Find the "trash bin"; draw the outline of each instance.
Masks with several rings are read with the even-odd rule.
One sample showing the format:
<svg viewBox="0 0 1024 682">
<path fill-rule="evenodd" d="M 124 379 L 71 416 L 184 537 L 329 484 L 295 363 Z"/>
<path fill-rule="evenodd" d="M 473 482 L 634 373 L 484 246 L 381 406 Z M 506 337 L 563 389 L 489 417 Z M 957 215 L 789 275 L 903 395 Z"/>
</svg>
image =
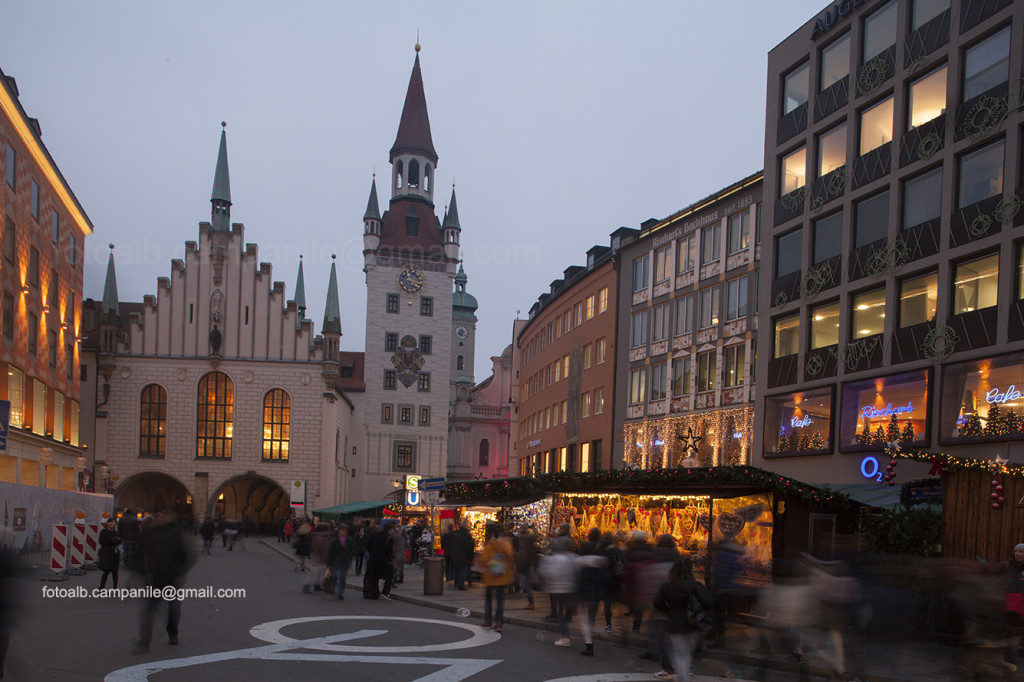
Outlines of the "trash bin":
<svg viewBox="0 0 1024 682">
<path fill-rule="evenodd" d="M 431 557 L 423 559 L 423 595 L 443 595 L 444 585 L 444 558 L 438 557 Z"/>
</svg>

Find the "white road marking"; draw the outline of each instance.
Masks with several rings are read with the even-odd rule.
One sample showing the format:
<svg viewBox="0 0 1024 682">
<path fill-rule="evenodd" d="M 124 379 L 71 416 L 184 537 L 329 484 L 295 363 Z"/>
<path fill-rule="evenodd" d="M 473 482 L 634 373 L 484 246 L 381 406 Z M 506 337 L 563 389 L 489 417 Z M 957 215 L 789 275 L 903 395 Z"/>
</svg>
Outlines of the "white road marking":
<svg viewBox="0 0 1024 682">
<path fill-rule="evenodd" d="M 316 648 L 322 650 L 343 653 L 428 653 L 445 650 L 458 650 L 488 645 L 500 639 L 500 634 L 471 624 L 454 621 L 391 616 L 378 616 L 337 615 L 333 616 L 307 617 L 280 620 L 266 623 L 251 628 L 250 634 L 259 640 L 275 644 L 282 644 L 314 641 L 312 640 L 295 640 L 280 632 L 283 628 L 293 625 L 312 622 L 342 620 L 387 621 L 398 621 L 430 624 L 464 629 L 473 635 L 470 639 L 447 643 L 436 643 L 420 646 L 355 646 L 337 645 L 328 643 L 311 647 L 304 643 L 301 648 Z"/>
</svg>

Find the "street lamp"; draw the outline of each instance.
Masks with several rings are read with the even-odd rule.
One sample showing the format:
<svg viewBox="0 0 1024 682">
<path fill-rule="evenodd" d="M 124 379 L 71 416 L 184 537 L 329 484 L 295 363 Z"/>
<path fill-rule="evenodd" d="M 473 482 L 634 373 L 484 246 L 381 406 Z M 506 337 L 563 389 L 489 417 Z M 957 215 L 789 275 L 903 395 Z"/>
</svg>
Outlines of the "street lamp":
<svg viewBox="0 0 1024 682">
<path fill-rule="evenodd" d="M 52 462 L 53 456 L 53 451 L 49 446 L 40 447 L 39 454 L 39 463 L 42 468 L 43 482 L 43 487 L 48 489 L 48 475 L 47 477 L 48 465 Z"/>
<path fill-rule="evenodd" d="M 88 469 L 87 460 L 83 457 L 80 456 L 76 458 L 76 471 L 78 474 L 78 479 L 79 483 L 78 488 L 80 492 L 86 490 L 89 484 L 88 477 Z"/>
</svg>

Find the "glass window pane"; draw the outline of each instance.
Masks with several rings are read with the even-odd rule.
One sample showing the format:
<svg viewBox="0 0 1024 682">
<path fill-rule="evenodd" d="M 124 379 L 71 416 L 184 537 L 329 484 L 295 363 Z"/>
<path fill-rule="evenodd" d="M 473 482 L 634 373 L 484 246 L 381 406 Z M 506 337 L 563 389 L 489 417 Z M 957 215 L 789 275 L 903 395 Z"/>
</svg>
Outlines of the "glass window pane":
<svg viewBox="0 0 1024 682">
<path fill-rule="evenodd" d="M 942 67 L 911 83 L 909 90 L 910 129 L 914 128 L 934 119 L 946 111 L 946 94 L 947 68 L 944 64 Z"/>
<path fill-rule="evenodd" d="M 907 181 L 904 186 L 904 197 L 902 229 L 908 229 L 940 217 L 941 212 L 942 188 L 942 168 L 940 167 L 928 173 Z"/>
<path fill-rule="evenodd" d="M 824 134 L 819 137 L 818 153 L 819 153 L 818 173 L 820 177 L 846 164 L 846 125 L 843 124 Z"/>
<path fill-rule="evenodd" d="M 1010 33 L 1010 25 L 967 50 L 965 57 L 964 74 L 964 101 L 969 100 L 1008 80 L 1009 71 Z"/>
<path fill-rule="evenodd" d="M 846 77 L 849 73 L 850 49 L 850 36 L 849 32 L 840 39 L 834 42 L 822 51 L 821 62 L 821 75 L 820 90 L 824 91 L 830 86 Z"/>
<path fill-rule="evenodd" d="M 808 97 L 809 75 L 809 63 L 804 63 L 785 77 L 784 90 L 783 115 L 787 114 L 796 109 L 807 102 Z"/>
<path fill-rule="evenodd" d="M 814 222 L 814 264 L 821 263 L 842 253 L 843 210 Z"/>
<path fill-rule="evenodd" d="M 801 148 L 782 158 L 782 174 L 783 178 L 782 189 L 782 194 L 784 195 L 806 185 L 806 146 Z"/>
<path fill-rule="evenodd" d="M 996 253 L 956 265 L 954 285 L 954 307 L 953 314 L 956 315 L 997 305 L 998 283 L 998 262 L 999 254 Z"/>
<path fill-rule="evenodd" d="M 1018 261 L 1017 284 L 1017 299 L 1024 299 L 1024 244 L 1021 244 L 1018 248 Z"/>
<path fill-rule="evenodd" d="M 855 249 L 866 245 L 888 237 L 888 223 L 889 193 L 887 191 L 856 203 Z"/>
<path fill-rule="evenodd" d="M 839 323 L 840 315 L 838 301 L 811 309 L 811 348 L 815 349 L 838 344 L 839 338 Z"/>
<path fill-rule="evenodd" d="M 797 354 L 799 350 L 799 328 L 800 324 L 799 313 L 797 313 L 781 318 L 775 319 L 774 340 L 774 358 L 778 358 L 787 356 Z"/>
<path fill-rule="evenodd" d="M 861 113 L 860 138 L 859 154 L 862 155 L 876 148 L 888 143 L 892 140 L 893 120 L 893 110 L 894 98 L 890 97 L 885 100 Z"/>
<path fill-rule="evenodd" d="M 1003 188 L 1003 168 L 1004 144 L 1002 140 L 973 153 L 963 156 L 960 160 L 960 183 L 959 204 L 960 208 L 974 204 L 990 197 L 1002 194 Z"/>
<path fill-rule="evenodd" d="M 936 314 L 938 287 L 938 274 L 933 272 L 901 282 L 900 286 L 899 317 L 899 324 L 900 328 L 933 321 Z"/>
<path fill-rule="evenodd" d="M 851 335 L 853 340 L 882 333 L 884 329 L 885 307 L 885 288 L 875 290 L 855 295 L 852 300 L 853 312 Z"/>
<path fill-rule="evenodd" d="M 896 44 L 896 24 L 898 3 L 894 0 L 864 20 L 864 46 L 863 59 L 865 63 L 885 50 Z"/>
<path fill-rule="evenodd" d="M 799 271 L 802 266 L 802 230 L 799 229 L 777 238 L 776 243 L 776 278 Z"/>
<path fill-rule="evenodd" d="M 915 31 L 929 21 L 950 8 L 950 0 L 914 0 L 912 4 L 911 17 L 911 31 Z"/>
</svg>

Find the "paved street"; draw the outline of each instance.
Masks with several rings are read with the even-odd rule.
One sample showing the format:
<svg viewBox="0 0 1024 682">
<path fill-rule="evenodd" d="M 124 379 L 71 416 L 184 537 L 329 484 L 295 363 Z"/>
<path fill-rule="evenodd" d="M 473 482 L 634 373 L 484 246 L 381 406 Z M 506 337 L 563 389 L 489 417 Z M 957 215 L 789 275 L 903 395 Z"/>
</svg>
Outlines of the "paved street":
<svg viewBox="0 0 1024 682">
<path fill-rule="evenodd" d="M 252 537 L 244 551 L 227 552 L 217 547 L 211 557 L 202 556 L 190 575 L 188 587 L 245 588 L 245 599 L 197 598 L 184 602 L 179 646 L 170 646 L 161 626 L 164 610 L 159 613 L 149 654 L 132 655 L 139 611 L 139 602 L 91 598 L 43 598 L 43 587 L 98 587 L 99 575 L 95 570 L 60 583 L 39 581 L 46 573 L 42 568 L 17 573 L 11 582 L 19 600 L 6 680 L 208 680 L 219 679 L 278 680 L 299 675 L 308 679 L 325 679 L 351 672 L 356 665 L 361 679 L 400 682 L 406 680 L 652 680 L 658 664 L 636 659 L 640 649 L 599 641 L 595 658 L 579 656 L 580 638 L 576 635 L 571 648 L 554 647 L 555 632 L 509 624 L 501 634 L 479 628 L 480 620 L 401 601 L 367 601 L 354 589 L 343 602 L 322 593 L 302 594 L 300 577 L 288 556 Z M 121 588 L 132 584 L 128 573 L 122 573 Z"/>
<path fill-rule="evenodd" d="M 243 551 L 228 552 L 216 545 L 212 556 L 202 556 L 189 576 L 188 588 L 245 589 L 245 598 L 202 596 L 184 601 L 179 644 L 171 647 L 163 630 L 164 611 L 159 612 L 149 653 L 132 655 L 140 608 L 139 600 L 43 597 L 43 589 L 98 588 L 99 574 L 95 571 L 58 583 L 40 581 L 49 572 L 42 568 L 17 572 L 10 582 L 18 602 L 5 680 L 221 680 L 274 681 L 299 675 L 307 679 L 329 679 L 358 670 L 360 679 L 396 682 L 422 680 L 608 681 L 653 680 L 658 663 L 639 659 L 647 633 L 632 634 L 618 606 L 611 634 L 595 631 L 595 658 L 579 656 L 582 643 L 577 621 L 572 627 L 572 647 L 555 648 L 556 626 L 545 621 L 547 595 L 538 594 L 537 610 L 527 610 L 523 594 L 507 598 L 505 630 L 499 634 L 482 628 L 483 590 L 477 585 L 467 592 L 451 591 L 449 582 L 443 595 L 424 596 L 422 568 L 406 566 L 406 582 L 396 588 L 393 601 L 368 601 L 355 586 L 362 579 L 350 575 L 348 596 L 343 602 L 319 592 L 304 593 L 289 546 L 253 537 Z M 793 664 L 778 633 L 731 623 L 726 649 L 708 651 L 695 665 L 695 682 L 725 679 L 782 682 L 836 678 L 828 668 L 830 644 L 821 633 L 808 633 L 804 664 Z M 983 672 L 1000 652 L 969 651 L 925 643 L 904 646 L 880 630 L 874 639 L 849 638 L 847 664 L 862 671 L 857 679 L 874 682 L 917 680 L 948 682 L 965 679 L 956 669 L 959 660 L 984 675 L 978 679 L 1004 679 Z M 123 572 L 121 587 L 139 586 L 135 577 Z"/>
</svg>

